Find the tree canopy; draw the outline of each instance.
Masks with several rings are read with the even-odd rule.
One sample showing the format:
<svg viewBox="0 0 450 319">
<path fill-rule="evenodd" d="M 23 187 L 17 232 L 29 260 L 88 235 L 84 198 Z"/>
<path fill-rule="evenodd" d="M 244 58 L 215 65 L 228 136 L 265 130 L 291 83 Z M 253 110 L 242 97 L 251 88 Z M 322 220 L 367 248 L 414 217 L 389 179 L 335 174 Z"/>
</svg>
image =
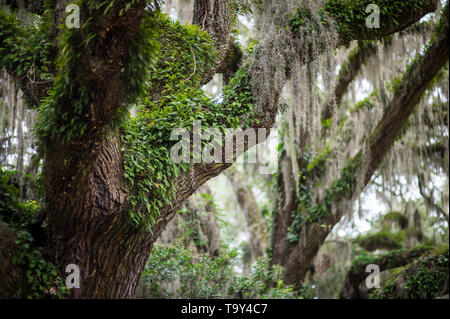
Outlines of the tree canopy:
<svg viewBox="0 0 450 319">
<path fill-rule="evenodd" d="M 435 0 L 381 1 L 313 0 L 153 0 L 75 1 L 56 0 L 50 1 L 0 1 L 0 162 L 3 167 L 0 172 L 0 297 L 123 298 L 144 297 L 231 298 L 296 298 L 300 297 L 383 298 L 433 298 L 448 294 L 448 3 Z M 381 268 L 383 287 L 362 288 L 368 264 Z M 261 144 L 270 148 L 267 157 L 277 162 L 272 167 L 262 164 Z M 365 218 L 371 222 L 368 232 L 350 226 Z M 67 285 L 67 273 L 75 268 L 75 285 Z M 231 238 L 247 237 L 238 248 Z M 337 282 L 331 288 L 322 283 L 329 278 Z M 241 211 L 241 226 L 228 221 L 235 220 Z"/>
</svg>

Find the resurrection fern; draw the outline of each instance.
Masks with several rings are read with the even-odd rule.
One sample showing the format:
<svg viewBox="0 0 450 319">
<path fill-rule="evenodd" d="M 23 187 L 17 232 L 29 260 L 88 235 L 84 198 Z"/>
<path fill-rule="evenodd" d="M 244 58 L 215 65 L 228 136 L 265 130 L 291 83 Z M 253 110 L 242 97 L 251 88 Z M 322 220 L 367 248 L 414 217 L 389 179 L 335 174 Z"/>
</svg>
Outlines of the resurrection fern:
<svg viewBox="0 0 450 319">
<path fill-rule="evenodd" d="M 69 29 L 64 31 L 60 41 L 60 47 L 64 48 L 56 63 L 59 70 L 58 74 L 54 82 L 54 86 L 49 96 L 44 99 L 41 105 L 41 110 L 36 127 L 36 132 L 43 144 L 47 144 L 51 138 L 59 136 L 64 143 L 68 143 L 72 137 L 82 137 L 87 127 L 87 118 L 86 120 L 87 109 L 93 97 L 84 80 L 78 77 L 76 71 L 79 64 L 78 56 L 82 42 L 79 32 Z"/>
<path fill-rule="evenodd" d="M 171 140 L 171 133 L 176 129 L 185 128 L 190 131 L 195 121 L 199 121 L 204 128 L 217 128 L 223 132 L 226 127 L 248 126 L 253 123 L 250 117 L 241 124 L 239 119 L 253 109 L 253 100 L 248 78 L 247 68 L 241 68 L 224 90 L 221 101 L 213 101 L 204 92 L 201 87 L 205 72 L 212 67 L 214 56 L 212 41 L 209 35 L 196 26 L 184 25 L 172 20 L 161 14 L 158 18 L 158 37 L 160 44 L 156 65 L 151 73 L 147 92 L 140 99 L 136 111 L 137 115 L 122 123 L 122 137 L 124 157 L 125 176 L 133 190 L 129 199 L 134 208 L 130 212 L 131 219 L 138 225 L 150 230 L 156 221 L 162 206 L 171 203 L 176 191 L 173 181 L 181 171 L 186 171 L 191 165 L 186 163 L 174 164 L 170 157 L 170 150 L 176 142 Z M 187 58 L 191 63 L 186 63 Z"/>
<path fill-rule="evenodd" d="M 444 246 L 446 247 L 438 251 L 438 249 L 430 255 L 421 257 L 417 262 L 411 265 L 407 271 L 408 276 L 408 280 L 405 288 L 408 292 L 408 297 L 420 299 L 429 298 L 427 299 L 439 297 L 438 293 L 443 291 L 443 287 L 447 287 L 446 291 L 448 294 L 448 283 L 449 277 L 448 273 L 449 265 L 449 253 L 448 246 Z"/>
<path fill-rule="evenodd" d="M 366 19 L 369 15 L 366 11 L 367 6 L 373 2 L 365 0 L 344 1 L 340 0 L 330 0 L 325 2 L 322 11 L 334 20 L 335 27 L 341 38 L 361 38 L 365 35 L 367 38 L 374 30 L 366 26 Z M 400 21 L 404 15 L 404 12 L 408 12 L 411 10 L 418 12 L 428 2 L 426 0 L 398 1 L 388 0 L 382 0 L 375 3 L 379 7 L 380 13 L 380 27 L 389 29 L 398 26 Z"/>
<path fill-rule="evenodd" d="M 15 172 L 5 171 L 0 168 L 0 222 L 4 223 L 15 232 L 16 236 L 15 244 L 16 246 L 15 254 L 12 259 L 13 263 L 20 266 L 24 272 L 25 278 L 20 291 L 17 291 L 18 296 L 25 298 L 63 298 L 67 291 L 62 279 L 55 266 L 46 260 L 33 237 L 31 229 L 35 229 L 40 226 L 43 233 L 47 231 L 45 224 L 39 225 L 36 217 L 42 208 L 34 201 L 20 201 L 18 195 L 18 190 L 12 183 L 11 178 Z"/>
</svg>

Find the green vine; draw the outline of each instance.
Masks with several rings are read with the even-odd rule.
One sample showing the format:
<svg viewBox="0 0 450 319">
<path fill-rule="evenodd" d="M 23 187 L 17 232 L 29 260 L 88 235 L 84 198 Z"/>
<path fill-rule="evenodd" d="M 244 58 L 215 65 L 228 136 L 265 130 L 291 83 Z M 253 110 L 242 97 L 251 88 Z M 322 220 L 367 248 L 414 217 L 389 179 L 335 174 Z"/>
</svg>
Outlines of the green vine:
<svg viewBox="0 0 450 319">
<path fill-rule="evenodd" d="M 32 247 L 33 238 L 27 231 L 21 230 L 16 232 L 18 239 L 14 242 L 17 246 L 16 254 L 13 258 L 13 263 L 22 266 L 25 272 L 25 280 L 21 294 L 27 298 L 40 298 L 48 296 L 54 298 L 64 298 L 68 290 L 54 265 L 46 261 L 43 257 L 41 251 Z"/>
<path fill-rule="evenodd" d="M 314 204 L 311 192 L 312 185 L 308 182 L 311 178 L 313 173 L 317 174 L 317 169 L 321 167 L 317 163 L 308 169 L 304 167 L 300 169 L 299 188 L 299 193 L 297 210 L 292 212 L 293 221 L 288 229 L 288 233 L 287 238 L 289 242 L 294 243 L 299 240 L 299 235 L 302 225 L 310 223 L 316 223 L 328 217 L 334 204 L 338 201 L 347 196 L 351 195 L 352 190 L 356 181 L 356 173 L 361 164 L 361 155 L 360 153 L 348 161 L 340 173 L 340 177 L 332 181 L 325 189 L 325 194 L 322 200 Z M 325 164 L 324 159 L 319 163 Z M 309 158 L 304 159 L 308 162 Z"/>
<path fill-rule="evenodd" d="M 163 206 L 171 203 L 176 191 L 173 179 L 177 178 L 181 171 L 187 171 L 190 167 L 189 163 L 174 164 L 170 158 L 170 149 L 177 142 L 170 140 L 171 131 L 178 128 L 185 128 L 190 131 L 194 121 L 200 121 L 203 128 L 216 128 L 223 132 L 225 128 L 242 126 L 247 127 L 254 122 L 249 117 L 242 123 L 241 118 L 253 109 L 254 103 L 250 88 L 247 67 L 241 68 L 223 91 L 222 101 L 213 100 L 206 95 L 201 87 L 206 73 L 212 68 L 215 56 L 212 41 L 209 35 L 196 26 L 190 25 L 182 25 L 161 14 L 157 16 L 158 24 L 158 39 L 160 46 L 155 66 L 152 70 L 147 91 L 140 99 L 135 116 L 121 124 L 124 158 L 125 176 L 132 190 L 129 199 L 131 205 L 130 216 L 133 223 L 150 231 L 156 221 Z"/>
<path fill-rule="evenodd" d="M 12 229 L 17 237 L 15 241 L 16 249 L 12 262 L 21 267 L 24 273 L 24 280 L 18 295 L 25 298 L 41 298 L 45 297 L 56 298 L 63 298 L 67 290 L 54 265 L 45 260 L 36 238 L 33 239 L 32 230 L 40 226 L 42 234 L 47 232 L 46 223 L 39 224 L 37 218 L 41 210 L 37 202 L 33 201 L 20 201 L 18 195 L 18 190 L 11 182 L 11 177 L 13 173 L 0 169 L 0 222 L 5 223 L 8 227 Z"/>
</svg>

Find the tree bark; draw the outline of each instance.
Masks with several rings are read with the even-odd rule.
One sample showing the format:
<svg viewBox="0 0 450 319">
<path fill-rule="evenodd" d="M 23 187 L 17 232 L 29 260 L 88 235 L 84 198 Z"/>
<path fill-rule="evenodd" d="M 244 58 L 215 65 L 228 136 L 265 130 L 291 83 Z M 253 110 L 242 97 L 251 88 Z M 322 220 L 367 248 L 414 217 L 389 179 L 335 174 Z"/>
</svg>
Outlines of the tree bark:
<svg viewBox="0 0 450 319">
<path fill-rule="evenodd" d="M 369 275 L 366 271 L 366 266 L 370 264 L 376 264 L 380 269 L 382 271 L 399 267 L 406 265 L 423 255 L 429 252 L 430 248 L 425 247 L 423 248 L 413 248 L 409 250 L 398 250 L 392 251 L 381 256 L 370 260 L 370 262 L 354 261 L 350 269 L 344 282 L 344 285 L 341 294 L 341 299 L 361 299 L 362 296 L 358 287 L 363 280 Z"/>
</svg>

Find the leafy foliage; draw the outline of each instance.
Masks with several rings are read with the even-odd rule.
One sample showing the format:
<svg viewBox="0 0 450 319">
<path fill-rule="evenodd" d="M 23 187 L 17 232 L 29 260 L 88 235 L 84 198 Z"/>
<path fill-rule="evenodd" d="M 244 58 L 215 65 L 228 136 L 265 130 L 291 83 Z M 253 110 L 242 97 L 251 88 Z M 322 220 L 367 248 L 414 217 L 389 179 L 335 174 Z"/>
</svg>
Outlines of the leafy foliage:
<svg viewBox="0 0 450 319">
<path fill-rule="evenodd" d="M 374 290 L 371 294 L 371 298 L 379 299 L 396 298 L 429 299 L 439 297 L 448 292 L 449 286 L 448 280 L 449 280 L 448 274 L 449 262 L 448 245 L 433 250 L 419 258 L 405 267 L 395 270 L 396 276 L 388 280 L 381 288 Z"/>
<path fill-rule="evenodd" d="M 15 242 L 17 246 L 15 255 L 12 263 L 22 266 L 25 274 L 25 281 L 22 286 L 20 295 L 27 298 L 40 298 L 44 297 L 59 298 L 63 298 L 67 290 L 59 275 L 55 266 L 46 261 L 39 247 L 36 246 L 36 241 L 32 235 L 32 227 L 43 227 L 42 231 L 46 232 L 46 224 L 39 225 L 37 219 L 40 209 L 37 203 L 33 201 L 21 202 L 18 197 L 18 189 L 10 182 L 11 172 L 0 170 L 0 222 L 4 222 L 15 231 L 17 238 Z"/>
<path fill-rule="evenodd" d="M 441 292 L 443 287 L 447 286 L 447 292 L 448 294 L 449 266 L 449 251 L 447 245 L 443 250 L 434 252 L 434 253 L 420 258 L 415 264 L 411 265 L 407 271 L 409 274 L 406 289 L 408 292 L 409 298 L 433 298 L 438 297 L 437 293 Z"/>
<path fill-rule="evenodd" d="M 20 80 L 26 78 L 36 83 L 40 82 L 49 81 L 54 77 L 51 71 L 52 66 L 50 57 L 53 46 L 51 42 L 48 40 L 50 31 L 49 17 L 47 13 L 41 17 L 35 16 L 36 22 L 25 26 L 19 25 L 16 14 L 7 12 L 3 9 L 0 9 L 0 67 L 6 69 Z"/>
<path fill-rule="evenodd" d="M 270 267 L 267 259 L 259 259 L 256 265 L 251 268 L 248 275 L 236 276 L 233 270 L 238 261 L 237 251 L 224 248 L 219 257 L 213 258 L 206 255 L 195 255 L 189 250 L 177 244 L 166 247 L 156 246 L 152 252 L 145 270 L 141 284 L 146 285 L 153 297 L 162 298 L 282 298 L 296 298 L 292 288 L 284 285 L 281 279 L 281 267 Z"/>
<path fill-rule="evenodd" d="M 250 90 L 247 68 L 240 70 L 225 89 L 221 102 L 212 100 L 202 91 L 201 86 L 204 72 L 211 68 L 213 61 L 212 43 L 209 35 L 202 31 L 196 26 L 183 26 L 161 14 L 158 19 L 160 32 L 158 36 L 161 44 L 155 69 L 152 72 L 148 91 L 142 98 L 137 110 L 137 115 L 122 124 L 122 136 L 124 157 L 125 175 L 135 195 L 131 195 L 129 199 L 135 209 L 130 211 L 131 219 L 138 225 L 150 230 L 159 215 L 160 208 L 165 204 L 169 204 L 175 193 L 175 185 L 171 182 L 182 171 L 188 170 L 190 166 L 186 163 L 174 164 L 170 158 L 170 149 L 176 143 L 170 139 L 172 131 L 179 128 L 191 129 L 194 121 L 200 121 L 203 127 L 212 127 L 222 130 L 230 126 L 237 127 L 242 116 L 253 108 L 253 100 Z M 251 120 L 247 119 L 245 123 L 250 126 Z M 192 64 L 186 63 L 186 58 L 191 60 Z"/>
<path fill-rule="evenodd" d="M 377 233 L 364 236 L 358 236 L 355 241 L 357 243 L 366 250 L 371 251 L 379 249 L 398 249 L 402 247 L 402 243 L 405 238 L 402 233 L 393 233 L 383 230 Z"/>
<path fill-rule="evenodd" d="M 319 164 L 324 165 L 324 161 L 320 160 L 308 168 L 302 168 L 299 183 L 299 194 L 297 211 L 293 211 L 293 221 L 288 230 L 287 238 L 289 242 L 294 243 L 298 241 L 302 223 L 316 223 L 328 217 L 334 204 L 336 206 L 336 200 L 340 200 L 350 195 L 355 183 L 356 171 L 361 167 L 361 153 L 348 161 L 346 166 L 341 170 L 339 178 L 331 182 L 325 189 L 325 196 L 317 203 L 313 202 L 311 194 L 311 188 L 310 177 L 314 167 L 316 171 Z"/>
</svg>

